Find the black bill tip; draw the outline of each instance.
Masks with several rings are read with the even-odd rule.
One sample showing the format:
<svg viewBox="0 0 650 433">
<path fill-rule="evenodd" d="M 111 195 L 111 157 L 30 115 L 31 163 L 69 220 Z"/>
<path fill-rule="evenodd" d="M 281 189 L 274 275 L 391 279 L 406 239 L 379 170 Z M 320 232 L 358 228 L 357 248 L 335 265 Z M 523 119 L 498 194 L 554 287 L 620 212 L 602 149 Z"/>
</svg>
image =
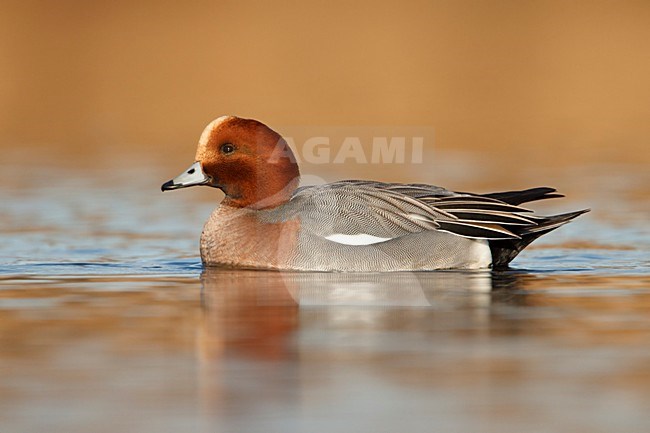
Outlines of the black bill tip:
<svg viewBox="0 0 650 433">
<path fill-rule="evenodd" d="M 161 185 L 161 191 L 164 192 L 164 191 L 176 189 L 176 185 L 174 184 L 173 180 L 170 180 Z"/>
</svg>

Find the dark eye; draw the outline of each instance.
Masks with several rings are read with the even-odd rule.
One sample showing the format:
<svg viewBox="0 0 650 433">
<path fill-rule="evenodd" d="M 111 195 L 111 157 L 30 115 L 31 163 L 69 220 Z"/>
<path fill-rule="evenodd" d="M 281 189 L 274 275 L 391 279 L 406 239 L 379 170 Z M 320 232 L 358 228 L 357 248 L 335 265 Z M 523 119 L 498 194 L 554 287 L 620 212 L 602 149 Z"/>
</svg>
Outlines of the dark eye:
<svg viewBox="0 0 650 433">
<path fill-rule="evenodd" d="M 220 149 L 222 153 L 227 154 L 233 153 L 235 149 L 233 145 L 229 143 L 224 143 L 226 144 L 221 145 Z"/>
</svg>

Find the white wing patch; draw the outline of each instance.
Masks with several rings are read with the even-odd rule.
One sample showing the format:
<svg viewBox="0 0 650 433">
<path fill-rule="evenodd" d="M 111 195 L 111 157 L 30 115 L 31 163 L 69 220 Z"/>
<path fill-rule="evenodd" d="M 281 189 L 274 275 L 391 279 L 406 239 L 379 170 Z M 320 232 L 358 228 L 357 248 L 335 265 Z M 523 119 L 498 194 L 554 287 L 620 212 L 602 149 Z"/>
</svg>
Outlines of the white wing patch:
<svg viewBox="0 0 650 433">
<path fill-rule="evenodd" d="M 324 238 L 326 239 L 340 244 L 360 246 L 361 245 L 369 245 L 378 243 L 390 240 L 392 238 L 387 238 L 379 237 L 367 234 L 357 234 L 353 235 L 343 234 L 332 234 Z"/>
</svg>

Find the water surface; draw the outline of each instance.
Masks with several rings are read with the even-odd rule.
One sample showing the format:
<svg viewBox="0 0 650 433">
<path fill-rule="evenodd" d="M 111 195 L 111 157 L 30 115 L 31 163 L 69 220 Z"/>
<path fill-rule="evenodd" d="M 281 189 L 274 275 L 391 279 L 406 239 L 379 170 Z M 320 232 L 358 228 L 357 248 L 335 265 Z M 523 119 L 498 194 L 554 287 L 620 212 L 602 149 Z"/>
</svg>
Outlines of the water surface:
<svg viewBox="0 0 650 433">
<path fill-rule="evenodd" d="M 531 173 L 529 187 L 548 175 L 574 193 L 568 200 L 538 206 L 551 212 L 590 206 L 595 211 L 536 243 L 516 260 L 511 271 L 493 273 L 488 271 L 369 274 L 290 273 L 202 269 L 196 250 L 202 224 L 219 197 L 204 191 L 160 195 L 159 183 L 177 173 L 131 167 L 96 169 L 42 169 L 37 177 L 26 176 L 19 167 L 3 166 L 0 261 L 0 430 L 10 432 L 162 431 L 285 432 L 373 431 L 544 432 L 550 431 L 643 432 L 650 430 L 650 283 L 648 177 L 644 170 L 576 166 L 570 181 L 560 172 Z"/>
</svg>

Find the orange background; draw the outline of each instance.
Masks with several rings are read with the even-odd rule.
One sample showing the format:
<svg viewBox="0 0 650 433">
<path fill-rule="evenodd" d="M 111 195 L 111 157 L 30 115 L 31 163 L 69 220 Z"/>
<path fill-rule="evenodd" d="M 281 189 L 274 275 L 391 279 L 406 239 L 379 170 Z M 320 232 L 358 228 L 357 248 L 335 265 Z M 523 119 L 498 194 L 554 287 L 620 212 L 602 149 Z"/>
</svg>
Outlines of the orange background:
<svg viewBox="0 0 650 433">
<path fill-rule="evenodd" d="M 189 163 L 202 128 L 212 119 L 225 113 L 260 119 L 273 127 L 285 125 L 416 125 L 436 128 L 435 145 L 441 149 L 480 150 L 541 162 L 567 161 L 650 162 L 650 1 L 363 1 L 357 2 L 305 1 L 82 1 L 76 0 L 44 1 L 4 0 L 0 20 L 0 146 L 4 149 L 41 149 L 93 153 L 156 149 L 157 153 Z"/>
</svg>

